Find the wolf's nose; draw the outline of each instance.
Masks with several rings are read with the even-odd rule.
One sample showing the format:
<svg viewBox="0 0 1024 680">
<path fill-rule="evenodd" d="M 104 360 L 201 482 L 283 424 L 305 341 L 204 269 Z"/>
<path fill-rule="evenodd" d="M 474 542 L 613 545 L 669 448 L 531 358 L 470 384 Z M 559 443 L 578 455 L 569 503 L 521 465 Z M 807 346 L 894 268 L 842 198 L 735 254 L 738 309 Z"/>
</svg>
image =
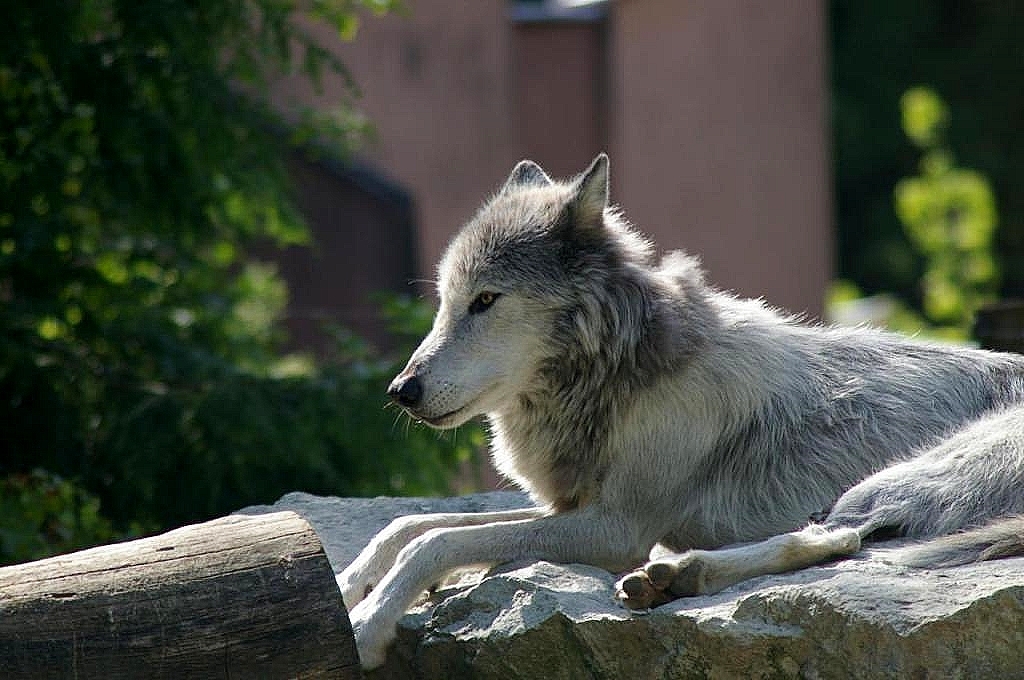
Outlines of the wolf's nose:
<svg viewBox="0 0 1024 680">
<path fill-rule="evenodd" d="M 411 408 L 416 406 L 422 398 L 423 390 L 421 382 L 417 376 L 413 375 L 407 376 L 399 376 L 390 385 L 388 391 L 388 396 L 395 402 L 404 407 Z"/>
</svg>

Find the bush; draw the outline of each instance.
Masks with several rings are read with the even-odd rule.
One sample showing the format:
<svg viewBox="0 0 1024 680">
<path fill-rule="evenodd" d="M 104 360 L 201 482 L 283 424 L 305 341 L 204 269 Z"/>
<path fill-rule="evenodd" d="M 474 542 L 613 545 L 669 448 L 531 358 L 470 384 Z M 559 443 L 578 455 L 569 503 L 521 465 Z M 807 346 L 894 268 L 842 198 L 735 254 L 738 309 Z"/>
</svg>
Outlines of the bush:
<svg viewBox="0 0 1024 680">
<path fill-rule="evenodd" d="M 291 490 L 344 495 L 409 494 L 432 495 L 448 493 L 457 464 L 469 461 L 484 439 L 481 429 L 470 425 L 454 436 L 411 425 L 399 412 L 387 408 L 385 389 L 400 367 L 400 361 L 379 356 L 359 339 L 339 330 L 336 357 L 324 366 L 304 368 L 300 375 L 255 375 L 236 371 L 202 383 L 159 391 L 122 392 L 107 408 L 109 424 L 93 458 L 92 468 L 75 471 L 89 488 L 101 489 L 105 510 L 120 523 L 139 520 L 160 526 L 175 525 L 228 513 L 248 504 L 268 502 Z M 421 318 L 425 305 L 408 303 L 402 306 Z M 405 314 L 400 323 L 415 325 Z"/>
<path fill-rule="evenodd" d="M 35 557 L 132 532 L 156 530 L 217 515 L 297 489 L 328 493 L 444 493 L 452 464 L 467 457 L 480 432 L 470 428 L 453 440 L 397 425 L 401 420 L 383 409 L 384 391 L 395 365 L 340 333 L 338 361 L 320 366 L 306 357 L 281 357 L 281 318 L 288 292 L 273 268 L 247 262 L 245 254 L 254 244 L 303 245 L 309 236 L 293 203 L 282 161 L 287 142 L 275 130 L 343 152 L 362 123 L 346 101 L 335 116 L 271 110 L 263 94 L 272 74 L 302 71 L 317 84 L 325 70 L 346 76 L 343 65 L 313 39 L 309 21 L 326 23 L 345 38 L 353 35 L 360 6 L 377 12 L 392 4 L 387 0 L 208 0 L 43 0 L 6 5 L 0 35 L 0 423 L 0 479 L 5 507 L 4 559 Z M 420 304 L 393 302 L 392 311 L 405 327 L 416 326 L 426 314 Z M 284 119 L 303 121 L 288 129 Z"/>
<path fill-rule="evenodd" d="M 920 309 L 925 262 L 904 236 L 904 228 L 892 207 L 892 189 L 901 178 L 917 172 L 921 147 L 901 129 L 900 102 L 908 90 L 923 82 L 940 92 L 954 114 L 942 131 L 945 145 L 955 150 L 959 163 L 984 175 L 999 207 L 999 227 L 993 246 L 1001 279 L 997 293 L 1002 297 L 1024 297 L 1024 166 L 1017 160 L 1024 155 L 1024 141 L 1018 115 L 1024 101 L 1024 71 L 1020 67 L 1020 34 L 1024 24 L 1024 2 L 959 2 L 955 0 L 931 0 L 927 2 L 894 2 L 887 0 L 833 0 L 829 3 L 830 17 L 831 110 L 835 164 L 835 201 L 838 231 L 839 276 L 855 282 L 869 295 L 887 290 L 912 307 Z"/>
<path fill-rule="evenodd" d="M 4 464 L 9 473 L 0 486 L 0 506 L 5 511 L 0 560 L 36 558 L 125 536 L 151 532 L 223 515 L 250 504 L 271 502 L 288 491 L 349 495 L 431 495 L 451 493 L 453 472 L 473 459 L 485 439 L 481 427 L 469 424 L 453 435 L 413 425 L 397 411 L 387 408 L 386 385 L 401 368 L 401 360 L 379 356 L 360 340 L 339 329 L 335 359 L 321 366 L 300 362 L 299 374 L 261 375 L 235 370 L 169 384 L 124 384 L 106 391 L 98 402 L 78 403 L 53 390 L 18 407 L 32 419 L 9 429 L 20 436 L 18 448 L 9 450 Z M 422 303 L 396 299 L 388 304 L 392 321 L 412 332 L 430 321 L 428 308 Z M 28 472 L 16 471 L 31 464 L 59 471 L 60 476 L 38 469 Z M 51 438 L 30 441 L 30 435 L 48 430 Z M 87 441 L 88 449 L 72 446 Z"/>
<path fill-rule="evenodd" d="M 0 565 L 19 562 L 54 553 L 75 550 L 118 538 L 109 521 L 100 515 L 98 499 L 69 481 L 39 469 L 23 474 L 14 474 L 0 480 Z"/>
<path fill-rule="evenodd" d="M 975 312 L 983 305 L 994 300 L 998 289 L 999 274 L 994 251 L 997 216 L 994 194 L 986 177 L 974 170 L 957 166 L 946 138 L 950 115 L 947 105 L 931 88 L 919 86 L 908 90 L 900 100 L 904 134 L 922 152 L 917 174 L 901 179 L 893 190 L 895 213 L 903 227 L 907 242 L 922 262 L 920 281 L 919 311 L 893 294 L 876 294 L 867 305 L 860 302 L 861 290 L 851 281 L 840 281 L 830 290 L 828 304 L 832 316 L 841 318 L 852 309 L 873 310 L 866 318 L 851 318 L 846 321 L 872 321 L 906 333 L 920 333 L 959 342 L 969 339 Z"/>
</svg>

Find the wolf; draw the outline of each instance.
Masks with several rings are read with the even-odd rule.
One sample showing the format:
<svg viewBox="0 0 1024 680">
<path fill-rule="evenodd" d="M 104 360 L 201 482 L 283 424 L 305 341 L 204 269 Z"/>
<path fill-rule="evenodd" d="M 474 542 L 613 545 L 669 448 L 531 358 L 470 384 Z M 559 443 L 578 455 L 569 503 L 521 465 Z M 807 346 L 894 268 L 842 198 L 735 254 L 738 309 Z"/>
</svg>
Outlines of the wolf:
<svg viewBox="0 0 1024 680">
<path fill-rule="evenodd" d="M 648 608 L 679 597 L 713 593 L 752 576 L 789 571 L 852 554 L 873 538 L 899 536 L 919 539 L 891 558 L 916 567 L 942 567 L 1024 553 L 1024 356 L 921 342 L 870 328 L 849 329 L 810 324 L 708 285 L 697 259 L 678 251 L 656 259 L 653 248 L 609 202 L 609 160 L 601 153 L 582 174 L 554 182 L 537 164 L 524 160 L 450 243 L 438 267 L 439 307 L 432 328 L 387 392 L 414 419 L 435 428 L 454 428 L 481 414 L 489 423 L 491 455 L 498 470 L 532 495 L 536 508 L 492 513 L 400 517 L 378 534 L 338 579 L 351 618 L 362 663 L 368 669 L 382 664 L 397 622 L 420 593 L 458 566 L 528 559 L 591 564 L 619 574 L 618 596 L 627 608 Z M 652 548 L 668 555 L 651 559 Z"/>
</svg>

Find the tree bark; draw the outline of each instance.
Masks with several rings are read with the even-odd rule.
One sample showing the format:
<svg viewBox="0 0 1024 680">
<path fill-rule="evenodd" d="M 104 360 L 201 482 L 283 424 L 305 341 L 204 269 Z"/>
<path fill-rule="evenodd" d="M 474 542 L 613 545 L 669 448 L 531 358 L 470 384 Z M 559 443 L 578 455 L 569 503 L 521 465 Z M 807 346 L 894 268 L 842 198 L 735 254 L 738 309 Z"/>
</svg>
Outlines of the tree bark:
<svg viewBox="0 0 1024 680">
<path fill-rule="evenodd" d="M 293 512 L 281 512 L 263 515 L 227 517 L 146 538 L 0 569 L 0 676 L 6 679 L 83 678 L 203 679 L 208 678 L 362 678 L 350 622 L 324 550 L 310 525 Z"/>
</svg>

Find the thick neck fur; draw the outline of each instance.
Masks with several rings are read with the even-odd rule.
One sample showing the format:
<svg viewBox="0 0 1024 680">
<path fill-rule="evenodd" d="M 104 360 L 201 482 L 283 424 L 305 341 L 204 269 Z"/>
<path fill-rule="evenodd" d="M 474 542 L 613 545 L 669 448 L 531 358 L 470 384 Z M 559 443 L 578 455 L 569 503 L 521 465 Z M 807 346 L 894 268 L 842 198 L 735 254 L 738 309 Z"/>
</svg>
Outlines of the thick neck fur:
<svg viewBox="0 0 1024 680">
<path fill-rule="evenodd" d="M 495 462 L 501 471 L 527 489 L 537 501 L 560 511 L 583 506 L 595 499 L 613 454 L 607 443 L 608 430 L 639 392 L 649 388 L 658 378 L 680 369 L 706 342 L 716 324 L 696 261 L 680 253 L 669 254 L 658 267 L 651 264 L 646 249 L 637 249 L 629 240 L 635 237 L 609 213 L 610 236 L 623 242 L 601 245 L 602 262 L 588 262 L 588 255 L 577 256 L 572 268 L 574 299 L 558 316 L 553 327 L 553 353 L 541 363 L 534 384 L 503 412 L 490 414 Z"/>
</svg>

